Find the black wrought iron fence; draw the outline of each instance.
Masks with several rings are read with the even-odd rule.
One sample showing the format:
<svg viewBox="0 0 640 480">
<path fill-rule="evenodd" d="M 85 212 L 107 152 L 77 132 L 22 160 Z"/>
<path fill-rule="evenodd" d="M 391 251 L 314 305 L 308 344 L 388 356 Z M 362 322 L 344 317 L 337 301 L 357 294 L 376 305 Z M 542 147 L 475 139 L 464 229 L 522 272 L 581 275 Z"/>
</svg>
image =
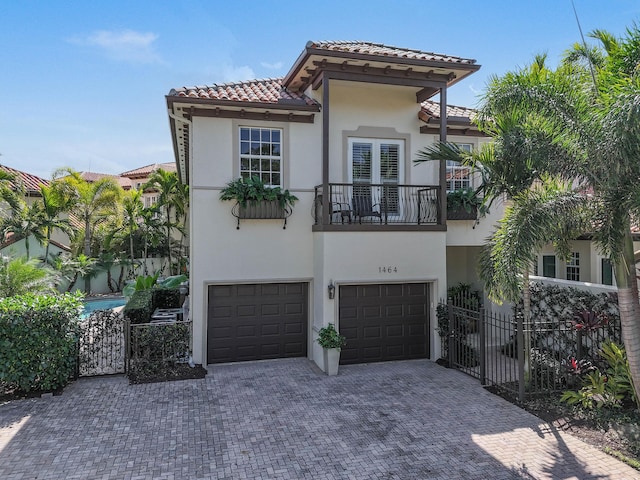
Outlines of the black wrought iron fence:
<svg viewBox="0 0 640 480">
<path fill-rule="evenodd" d="M 438 309 L 439 332 L 441 336 L 443 357 L 449 365 L 479 379 L 483 385 L 493 385 L 522 399 L 528 396 L 573 388 L 578 380 L 574 366 L 582 361 L 599 362 L 599 352 L 605 339 L 621 344 L 621 330 L 618 318 L 586 328 L 571 321 L 537 321 L 525 322 L 521 312 L 515 315 L 492 312 L 480 307 L 476 309 L 457 306 L 450 299 L 448 303 L 440 302 Z"/>
<path fill-rule="evenodd" d="M 77 372 L 77 376 L 90 376 L 125 373 L 125 331 L 124 320 L 121 314 L 112 310 L 97 310 L 81 321 L 79 325 Z"/>
<path fill-rule="evenodd" d="M 157 322 L 141 324 L 128 324 L 126 329 L 129 335 L 127 341 L 127 371 L 130 377 L 147 377 L 161 374 L 177 365 L 189 363 L 192 352 L 191 344 L 192 332 L 192 321 L 177 321 Z"/>
</svg>

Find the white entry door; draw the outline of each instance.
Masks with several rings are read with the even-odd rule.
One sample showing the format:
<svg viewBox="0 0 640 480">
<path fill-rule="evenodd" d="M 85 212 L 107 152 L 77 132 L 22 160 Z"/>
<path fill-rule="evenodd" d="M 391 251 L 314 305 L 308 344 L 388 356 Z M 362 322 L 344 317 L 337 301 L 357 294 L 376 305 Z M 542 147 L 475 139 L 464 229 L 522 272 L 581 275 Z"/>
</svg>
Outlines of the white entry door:
<svg viewBox="0 0 640 480">
<path fill-rule="evenodd" d="M 403 180 L 404 141 L 391 139 L 371 139 L 352 137 L 349 141 L 349 182 L 353 184 L 353 197 L 363 199 L 370 197 L 373 205 L 377 205 L 376 209 L 385 216 L 396 217 L 401 214 L 401 204 L 398 186 Z M 377 183 L 382 186 L 371 187 Z"/>
</svg>

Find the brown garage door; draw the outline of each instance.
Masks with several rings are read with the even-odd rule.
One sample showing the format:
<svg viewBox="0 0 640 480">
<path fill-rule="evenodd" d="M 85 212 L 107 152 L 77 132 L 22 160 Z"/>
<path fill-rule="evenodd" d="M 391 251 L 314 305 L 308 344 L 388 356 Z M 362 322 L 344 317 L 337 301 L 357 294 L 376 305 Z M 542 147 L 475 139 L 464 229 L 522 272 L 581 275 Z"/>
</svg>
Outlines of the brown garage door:
<svg viewBox="0 0 640 480">
<path fill-rule="evenodd" d="M 351 285 L 339 287 L 339 332 L 347 337 L 347 344 L 341 351 L 340 364 L 349 364 L 408 359 L 429 358 L 429 331 L 428 284 L 403 284 Z"/>
<path fill-rule="evenodd" d="M 306 283 L 272 283 L 268 284 L 251 284 L 217 285 L 209 286 L 208 297 L 208 363 L 216 363 L 305 356 L 307 352 L 307 335 L 308 289 Z"/>
</svg>

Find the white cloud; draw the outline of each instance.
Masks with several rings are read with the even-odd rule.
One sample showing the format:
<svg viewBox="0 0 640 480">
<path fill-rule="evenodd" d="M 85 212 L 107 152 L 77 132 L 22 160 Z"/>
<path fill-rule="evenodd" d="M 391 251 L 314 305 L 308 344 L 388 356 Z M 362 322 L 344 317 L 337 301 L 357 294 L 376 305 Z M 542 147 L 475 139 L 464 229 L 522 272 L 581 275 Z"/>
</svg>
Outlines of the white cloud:
<svg viewBox="0 0 640 480">
<path fill-rule="evenodd" d="M 252 68 L 248 66 L 241 66 L 223 65 L 221 74 L 224 82 L 233 82 L 238 81 L 251 80 L 257 78 Z"/>
<path fill-rule="evenodd" d="M 280 70 L 283 66 L 283 62 L 279 61 L 281 62 L 269 63 L 265 62 L 261 62 L 261 66 L 264 68 L 272 70 Z"/>
<path fill-rule="evenodd" d="M 98 30 L 85 37 L 73 37 L 69 41 L 74 44 L 92 47 L 97 47 L 103 51 L 108 57 L 118 61 L 124 61 L 132 63 L 163 63 L 162 59 L 156 51 L 154 43 L 158 38 L 157 34 L 149 32 L 144 33 L 131 30 L 114 31 Z"/>
</svg>

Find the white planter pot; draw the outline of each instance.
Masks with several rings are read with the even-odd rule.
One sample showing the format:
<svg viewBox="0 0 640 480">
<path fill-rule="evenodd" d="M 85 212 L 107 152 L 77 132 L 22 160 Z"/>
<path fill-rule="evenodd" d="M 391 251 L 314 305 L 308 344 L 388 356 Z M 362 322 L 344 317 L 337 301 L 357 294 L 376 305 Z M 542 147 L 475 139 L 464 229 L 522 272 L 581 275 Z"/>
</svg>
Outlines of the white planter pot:
<svg viewBox="0 0 640 480">
<path fill-rule="evenodd" d="M 329 348 L 331 349 L 324 348 L 324 370 L 326 374 L 331 376 L 338 374 L 338 370 L 340 355 L 340 349 L 336 348 Z"/>
</svg>

